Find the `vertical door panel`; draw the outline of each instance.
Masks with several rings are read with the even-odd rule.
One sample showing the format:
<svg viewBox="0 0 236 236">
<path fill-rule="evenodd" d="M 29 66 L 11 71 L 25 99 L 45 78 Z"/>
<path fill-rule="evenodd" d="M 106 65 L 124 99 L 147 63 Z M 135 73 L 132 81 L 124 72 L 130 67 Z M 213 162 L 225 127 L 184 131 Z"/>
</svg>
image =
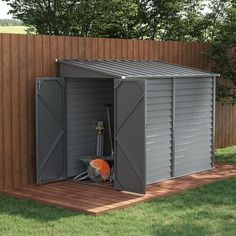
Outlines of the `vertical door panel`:
<svg viewBox="0 0 236 236">
<path fill-rule="evenodd" d="M 128 81 L 116 80 L 114 84 L 115 88 L 115 151 L 116 155 L 115 166 L 115 188 L 123 190 L 141 193 L 145 193 L 146 179 L 146 171 L 145 165 L 146 161 L 145 152 L 145 80 L 136 80 Z"/>
<path fill-rule="evenodd" d="M 176 177 L 196 172 L 207 170 L 212 168 L 212 147 L 213 143 L 212 136 L 213 128 L 212 130 L 213 118 L 213 78 L 191 78 L 191 83 L 189 83 L 188 79 L 182 78 L 177 78 L 175 81 L 176 88 L 175 95 L 175 108 L 176 106 L 175 115 L 175 175 Z"/>
<path fill-rule="evenodd" d="M 148 79 L 147 81 L 146 98 L 147 107 L 146 112 L 147 112 L 146 133 L 146 183 L 150 184 L 167 179 L 171 178 L 171 167 L 173 154 L 172 151 L 172 146 L 173 142 L 172 138 L 173 122 L 173 79 Z"/>
<path fill-rule="evenodd" d="M 54 181 L 65 179 L 66 175 L 65 156 L 65 148 L 64 125 L 64 78 L 37 78 L 36 81 L 36 136 L 37 154 L 36 152 L 37 160 L 37 183 L 41 184 Z"/>
</svg>

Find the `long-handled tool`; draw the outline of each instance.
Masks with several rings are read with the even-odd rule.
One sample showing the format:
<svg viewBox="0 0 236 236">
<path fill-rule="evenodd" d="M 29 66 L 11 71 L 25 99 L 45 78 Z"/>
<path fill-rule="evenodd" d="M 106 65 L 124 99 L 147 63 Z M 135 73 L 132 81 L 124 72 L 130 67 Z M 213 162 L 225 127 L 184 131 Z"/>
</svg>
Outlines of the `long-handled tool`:
<svg viewBox="0 0 236 236">
<path fill-rule="evenodd" d="M 104 140 L 104 128 L 103 121 L 98 121 L 97 128 L 96 126 L 97 134 L 97 148 L 96 155 L 99 157 L 103 156 Z"/>
<path fill-rule="evenodd" d="M 109 137 L 110 145 L 111 153 L 111 157 L 114 157 L 114 153 L 113 142 L 112 136 L 111 125 L 111 121 L 110 112 L 111 104 L 105 104 L 107 116 L 108 125 Z"/>
<path fill-rule="evenodd" d="M 107 116 L 108 127 L 109 135 L 110 147 L 111 153 L 110 155 L 112 159 L 113 157 L 113 163 L 114 163 L 114 152 L 113 141 L 111 127 L 111 119 L 110 112 L 111 104 L 105 104 Z M 114 180 L 114 166 L 113 166 L 114 164 L 113 164 L 111 170 L 110 178 L 110 182 L 113 182 Z"/>
</svg>

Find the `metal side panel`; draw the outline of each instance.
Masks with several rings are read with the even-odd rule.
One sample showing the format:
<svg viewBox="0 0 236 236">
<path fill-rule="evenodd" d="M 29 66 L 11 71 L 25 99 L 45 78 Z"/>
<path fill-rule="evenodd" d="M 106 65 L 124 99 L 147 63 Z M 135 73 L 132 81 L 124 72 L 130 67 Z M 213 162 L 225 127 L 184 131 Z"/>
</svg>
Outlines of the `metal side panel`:
<svg viewBox="0 0 236 236">
<path fill-rule="evenodd" d="M 172 116 L 173 98 L 172 100 L 173 80 L 171 79 L 165 79 L 164 81 L 161 79 L 148 79 L 147 82 L 147 113 L 146 136 L 146 148 L 147 152 L 146 161 L 146 184 L 150 184 L 156 182 L 166 179 L 171 178 L 172 151 Z"/>
<path fill-rule="evenodd" d="M 213 87 L 213 78 L 199 78 L 197 83 L 190 83 L 186 78 L 178 78 L 176 81 L 176 102 L 177 100 L 176 109 L 175 132 L 175 144 L 176 148 L 175 157 L 176 158 L 175 175 L 180 176 L 195 172 L 206 170 L 211 168 L 212 164 L 212 156 L 209 150 L 211 150 L 213 143 L 212 135 L 213 123 L 213 111 L 212 107 Z"/>
<path fill-rule="evenodd" d="M 113 80 L 104 78 L 98 79 L 66 78 L 66 112 L 67 116 L 66 123 L 67 145 L 67 177 L 71 177 L 76 175 L 82 171 L 79 159 L 85 156 L 96 156 L 96 148 L 97 136 L 96 128 L 98 120 L 103 120 L 105 129 L 105 137 L 104 155 L 110 155 L 110 146 L 108 137 L 108 129 L 105 104 L 113 104 Z M 110 117 L 114 117 L 112 113 Z"/>
<path fill-rule="evenodd" d="M 37 179 L 37 183 L 39 184 L 66 179 L 65 147 L 64 116 L 64 78 L 52 78 L 37 78 L 36 81 L 36 139 Z"/>
<path fill-rule="evenodd" d="M 145 149 L 146 151 L 145 142 L 145 80 L 114 80 L 115 104 L 115 154 L 116 152 L 115 161 L 115 187 L 116 189 L 140 193 L 145 193 L 146 185 L 146 158 Z"/>
</svg>

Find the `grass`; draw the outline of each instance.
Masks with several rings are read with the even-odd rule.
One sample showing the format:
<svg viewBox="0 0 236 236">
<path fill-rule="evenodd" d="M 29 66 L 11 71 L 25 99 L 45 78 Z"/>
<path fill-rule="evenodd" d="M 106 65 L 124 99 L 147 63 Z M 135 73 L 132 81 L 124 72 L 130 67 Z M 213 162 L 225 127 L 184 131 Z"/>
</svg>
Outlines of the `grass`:
<svg viewBox="0 0 236 236">
<path fill-rule="evenodd" d="M 217 149 L 216 152 L 215 157 L 217 161 L 219 161 L 229 163 L 236 163 L 236 146 L 231 146 L 233 147 L 229 147 L 221 149 Z"/>
<path fill-rule="evenodd" d="M 185 192 L 169 197 L 138 205 L 127 209 L 116 211 L 97 217 L 89 216 L 50 206 L 43 205 L 33 201 L 28 201 L 18 200 L 12 197 L 0 195 L 0 236 L 16 235 L 18 236 L 29 235 L 84 235 L 88 236 L 93 235 L 99 236 L 114 235 L 118 236 L 123 235 L 164 235 L 168 236 L 177 235 L 190 236 L 215 235 L 236 236 L 236 178 L 232 178 L 209 185 L 203 186 L 195 190 Z M 218 150 L 216 156 L 218 160 L 235 162 L 236 148 L 232 147 L 224 150 Z"/>
<path fill-rule="evenodd" d="M 4 33 L 15 34 L 26 34 L 26 31 L 28 27 L 24 26 L 0 26 L 0 33 Z"/>
</svg>

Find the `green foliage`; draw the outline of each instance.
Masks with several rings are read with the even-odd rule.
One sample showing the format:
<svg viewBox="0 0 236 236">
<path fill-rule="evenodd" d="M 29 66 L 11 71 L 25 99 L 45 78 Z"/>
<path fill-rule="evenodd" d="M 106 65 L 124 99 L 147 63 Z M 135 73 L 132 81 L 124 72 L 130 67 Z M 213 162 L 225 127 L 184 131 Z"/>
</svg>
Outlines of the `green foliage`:
<svg viewBox="0 0 236 236">
<path fill-rule="evenodd" d="M 5 0 L 11 7 L 10 12 L 14 17 L 23 21 L 27 25 L 32 27 L 28 30 L 39 34 L 60 35 L 70 35 L 85 36 L 102 37 L 125 38 L 139 38 L 150 39 L 173 40 L 196 41 L 203 40 L 206 26 L 202 17 L 201 11 L 203 7 L 203 0 L 168 0 L 170 1 L 161 0 L 79 0 L 81 1 L 73 0 L 68 1 L 62 0 Z"/>
<path fill-rule="evenodd" d="M 190 41 L 206 41 L 207 35 L 207 30 L 209 25 L 204 16 L 203 11 L 205 4 L 204 6 L 204 1 L 200 0 L 186 0 L 181 3 L 182 7 L 177 16 L 169 26 L 162 38 L 162 39 L 167 40 Z M 168 21 L 167 24 L 168 26 Z"/>
<path fill-rule="evenodd" d="M 183 8 L 183 1 L 181 0 L 171 0 L 167 1 L 163 0 L 141 0 L 139 4 L 139 19 L 140 17 L 142 23 L 140 29 L 142 33 L 145 38 L 154 39 L 164 39 L 166 35 L 170 30 L 171 26 L 177 21 L 180 19 L 179 12 L 184 9 Z"/>
<path fill-rule="evenodd" d="M 113 0 L 107 1 L 95 0 L 90 1 L 86 1 L 82 4 L 80 9 L 83 13 L 83 17 L 82 15 L 79 24 L 81 27 L 81 31 L 79 34 L 83 36 L 103 37 L 122 38 L 135 38 L 139 37 L 137 28 L 138 20 L 137 16 L 138 12 L 138 5 L 136 4 L 136 0 L 127 1 L 121 0 Z"/>
<path fill-rule="evenodd" d="M 236 146 L 232 146 L 230 147 L 219 149 L 216 150 L 215 157 L 217 161 L 228 163 L 236 163 Z"/>
<path fill-rule="evenodd" d="M 69 1 L 61 0 L 47 0 L 49 1 L 41 0 L 6 0 L 11 7 L 10 13 L 15 17 L 23 21 L 26 25 L 31 26 L 28 32 L 35 32 L 39 34 L 60 35 L 66 35 L 89 36 L 100 37 L 129 38 L 136 37 L 136 30 L 138 6 L 135 0 L 124 1 L 122 0 L 111 0 L 107 1 L 103 0 L 79 0 L 81 1 L 73 0 Z"/>
<path fill-rule="evenodd" d="M 229 1 L 219 1 L 218 7 L 217 9 L 215 5 L 215 15 L 218 15 L 210 18 L 214 20 L 214 25 L 211 36 L 213 41 L 211 49 L 207 52 L 207 57 L 212 63 L 213 67 L 213 71 L 220 73 L 226 82 L 222 84 L 221 81 L 218 81 L 217 85 L 217 94 L 218 100 L 228 103 L 236 103 L 236 0 L 231 0 Z"/>
</svg>

